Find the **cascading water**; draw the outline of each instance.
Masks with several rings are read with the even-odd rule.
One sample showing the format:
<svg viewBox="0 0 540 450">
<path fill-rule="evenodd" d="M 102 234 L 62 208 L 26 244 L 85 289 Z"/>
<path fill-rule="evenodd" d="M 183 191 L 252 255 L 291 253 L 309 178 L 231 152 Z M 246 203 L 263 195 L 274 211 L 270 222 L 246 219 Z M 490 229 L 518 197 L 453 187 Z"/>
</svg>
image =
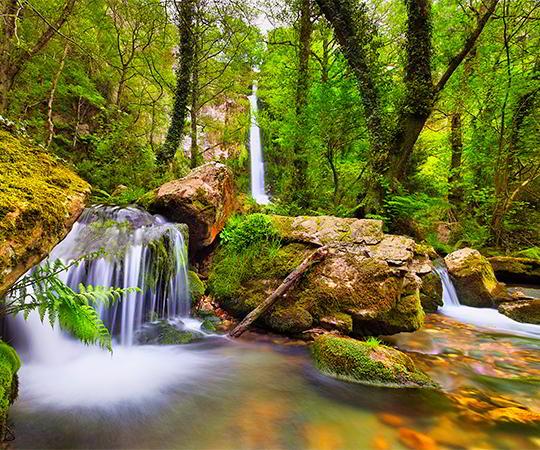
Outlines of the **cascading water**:
<svg viewBox="0 0 540 450">
<path fill-rule="evenodd" d="M 484 308 L 477 308 L 461 305 L 455 288 L 450 278 L 447 268 L 443 265 L 439 265 L 436 270 L 441 279 L 443 287 L 443 307 L 439 308 L 440 312 L 445 315 L 469 324 L 503 333 L 532 338 L 540 339 L 540 325 L 527 324 L 515 321 L 500 313 L 496 309 Z"/>
<path fill-rule="evenodd" d="M 252 94 L 249 98 L 251 106 L 250 150 L 251 170 L 251 188 L 252 196 L 258 204 L 268 204 L 270 200 L 265 190 L 265 169 L 262 151 L 261 138 L 261 132 L 257 120 L 258 107 L 257 92 L 258 85 L 256 79 L 253 84 L 253 90 Z"/>
<path fill-rule="evenodd" d="M 158 319 L 180 319 L 185 329 L 200 330 L 200 322 L 189 318 L 190 300 L 187 272 L 187 248 L 182 231 L 182 225 L 168 223 L 162 218 L 134 208 L 118 208 L 98 206 L 86 210 L 65 239 L 51 253 L 48 259 L 52 261 L 59 259 L 65 263 L 104 249 L 104 254 L 97 258 L 84 260 L 60 275 L 61 279 L 75 290 L 80 283 L 87 285 L 125 287 L 139 287 L 140 291 L 127 294 L 109 308 L 100 307 L 99 314 L 114 338 L 113 354 L 95 346 L 87 347 L 62 332 L 58 326 L 52 327 L 46 320 L 42 323 L 37 312 L 32 312 L 26 322 L 21 316 L 13 318 L 10 328 L 24 363 L 20 373 L 22 389 L 20 402 L 30 401 L 31 407 L 48 404 L 57 407 L 77 407 L 83 405 L 106 407 L 119 402 L 142 400 L 157 400 L 167 386 L 196 379 L 197 371 L 208 365 L 209 361 L 197 354 L 176 346 L 135 345 L 138 332 L 146 322 Z"/>
</svg>

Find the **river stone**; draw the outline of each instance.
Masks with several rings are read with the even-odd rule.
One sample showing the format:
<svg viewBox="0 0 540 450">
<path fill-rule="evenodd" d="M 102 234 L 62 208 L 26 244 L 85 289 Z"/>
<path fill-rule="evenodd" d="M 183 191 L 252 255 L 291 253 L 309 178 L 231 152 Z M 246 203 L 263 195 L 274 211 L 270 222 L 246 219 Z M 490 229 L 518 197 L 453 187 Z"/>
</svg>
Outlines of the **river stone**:
<svg viewBox="0 0 540 450">
<path fill-rule="evenodd" d="M 422 283 L 420 291 L 420 301 L 425 312 L 436 312 L 438 308 L 443 306 L 443 289 L 442 282 L 439 276 L 434 270 L 421 277 Z"/>
<path fill-rule="evenodd" d="M 190 234 L 190 249 L 197 251 L 212 244 L 234 211 L 234 183 L 232 171 L 224 164 L 212 162 L 203 165 L 195 169 L 182 179 L 171 181 L 161 186 L 154 194 L 152 199 L 147 202 L 148 209 L 152 212 L 162 214 L 171 221 L 185 223 L 189 226 Z"/>
<path fill-rule="evenodd" d="M 362 244 L 373 245 L 379 243 L 383 238 L 383 224 L 380 220 L 340 218 L 329 216 L 301 216 L 297 217 L 277 216 L 270 216 L 272 222 L 282 239 L 293 242 L 301 242 L 319 245 L 342 243 L 351 244 Z"/>
<path fill-rule="evenodd" d="M 503 297 L 508 297 L 506 290 L 497 280 L 492 267 L 488 260 L 476 250 L 468 248 L 464 248 L 449 254 L 445 259 L 448 270 L 457 292 L 461 303 L 468 306 L 477 307 L 495 307 L 498 303 L 497 299 Z"/>
<path fill-rule="evenodd" d="M 332 377 L 352 382 L 388 387 L 411 387 L 416 388 L 425 387 L 434 388 L 438 386 L 428 376 L 417 368 L 411 358 L 405 354 L 393 348 L 382 345 L 359 341 L 351 338 L 343 338 L 327 334 L 317 337 L 312 347 L 312 355 L 318 369 L 323 373 Z"/>
<path fill-rule="evenodd" d="M 510 257 L 508 256 L 498 256 L 489 258 L 489 260 L 498 279 L 507 282 L 520 282 L 534 284 L 540 284 L 540 259 Z"/>
<path fill-rule="evenodd" d="M 531 299 L 529 300 L 516 300 L 514 301 L 501 303 L 498 308 L 499 312 L 518 322 L 540 325 L 540 299 Z"/>
</svg>

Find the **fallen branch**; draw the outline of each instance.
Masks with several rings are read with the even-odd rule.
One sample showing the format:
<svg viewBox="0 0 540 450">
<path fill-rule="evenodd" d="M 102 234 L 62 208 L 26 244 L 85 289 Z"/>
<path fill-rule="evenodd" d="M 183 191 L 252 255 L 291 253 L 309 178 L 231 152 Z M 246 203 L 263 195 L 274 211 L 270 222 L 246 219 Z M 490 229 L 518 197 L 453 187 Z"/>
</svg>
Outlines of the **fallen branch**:
<svg viewBox="0 0 540 450">
<path fill-rule="evenodd" d="M 271 307 L 298 282 L 306 271 L 313 265 L 324 259 L 328 253 L 328 247 L 324 246 L 319 248 L 310 255 L 292 272 L 288 275 L 280 286 L 256 308 L 247 315 L 238 326 L 229 333 L 230 336 L 236 338 L 241 336 L 251 325 L 255 321 Z"/>
</svg>

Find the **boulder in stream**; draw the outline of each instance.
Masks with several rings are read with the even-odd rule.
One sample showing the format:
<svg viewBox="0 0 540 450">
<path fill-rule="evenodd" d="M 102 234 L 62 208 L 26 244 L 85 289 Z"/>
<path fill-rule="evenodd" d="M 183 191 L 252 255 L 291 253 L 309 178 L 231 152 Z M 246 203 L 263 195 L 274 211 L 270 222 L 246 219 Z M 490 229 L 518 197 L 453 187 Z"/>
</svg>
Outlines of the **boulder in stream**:
<svg viewBox="0 0 540 450">
<path fill-rule="evenodd" d="M 489 260 L 498 279 L 505 282 L 521 283 L 540 284 L 540 260 L 536 259 L 519 257 L 503 256 L 490 257 Z"/>
<path fill-rule="evenodd" d="M 445 258 L 445 262 L 462 304 L 474 307 L 495 307 L 501 298 L 508 298 L 509 295 L 503 285 L 497 281 L 492 267 L 488 260 L 476 250 L 469 248 L 465 248 L 456 251 L 450 254 Z"/>
<path fill-rule="evenodd" d="M 519 322 L 540 325 L 540 299 L 521 299 L 523 300 L 518 300 L 501 303 L 498 308 L 499 312 L 514 320 Z"/>
<path fill-rule="evenodd" d="M 166 183 L 159 188 L 152 194 L 150 199 L 145 198 L 145 205 L 151 212 L 161 214 L 171 221 L 188 224 L 190 234 L 190 246 L 192 250 L 199 250 L 212 244 L 234 210 L 234 182 L 232 172 L 226 165 L 214 162 L 203 165 L 193 170 L 184 178 Z"/>
<path fill-rule="evenodd" d="M 411 358 L 405 354 L 393 348 L 381 344 L 376 341 L 361 341 L 350 338 L 338 337 L 326 334 L 316 338 L 312 348 L 312 354 L 316 365 L 321 372 L 329 376 L 347 381 L 387 387 L 409 387 L 418 388 L 422 387 L 433 388 L 437 387 L 436 383 L 427 375 L 416 367 Z"/>
<path fill-rule="evenodd" d="M 209 289 L 223 308 L 238 317 L 244 317 L 269 296 L 302 261 L 323 243 L 329 246 L 328 255 L 308 271 L 299 283 L 288 292 L 275 308 L 264 315 L 257 323 L 275 331 L 286 334 L 299 334 L 314 326 L 360 336 L 383 335 L 415 331 L 423 325 L 424 313 L 420 300 L 421 278 L 416 274 L 414 241 L 408 237 L 383 234 L 382 221 L 370 220 L 345 219 L 327 216 L 319 217 L 299 217 L 267 216 L 274 232 L 262 234 L 273 237 L 270 243 L 266 237 L 260 244 L 252 244 L 249 249 L 230 249 L 226 244 L 215 253 L 209 277 Z"/>
</svg>

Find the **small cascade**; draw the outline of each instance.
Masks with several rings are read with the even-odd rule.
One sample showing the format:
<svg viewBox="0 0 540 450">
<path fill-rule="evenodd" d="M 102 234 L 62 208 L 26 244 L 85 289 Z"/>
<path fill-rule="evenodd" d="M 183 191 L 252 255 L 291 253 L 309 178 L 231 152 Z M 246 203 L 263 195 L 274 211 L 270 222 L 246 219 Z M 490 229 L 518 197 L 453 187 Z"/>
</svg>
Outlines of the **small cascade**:
<svg viewBox="0 0 540 450">
<path fill-rule="evenodd" d="M 440 265 L 435 268 L 441 279 L 443 287 L 443 307 L 439 308 L 439 311 L 446 316 L 453 318 L 461 322 L 502 333 L 530 338 L 540 339 L 540 325 L 528 324 L 515 321 L 500 313 L 497 309 L 483 308 L 478 308 L 461 305 L 454 285 L 450 278 L 447 268 L 443 265 Z"/>
<path fill-rule="evenodd" d="M 258 204 L 268 204 L 270 201 L 265 189 L 265 168 L 262 151 L 261 138 L 261 133 L 260 128 L 257 122 L 258 105 L 257 92 L 258 85 L 256 79 L 253 84 L 253 89 L 252 94 L 249 98 L 251 106 L 250 150 L 251 170 L 251 188 L 252 196 Z"/>
<path fill-rule="evenodd" d="M 139 287 L 141 292 L 130 292 L 109 308 L 99 307 L 100 317 L 120 345 L 129 346 L 134 344 L 137 332 L 146 321 L 189 316 L 190 300 L 187 272 L 187 247 L 182 231 L 184 226 L 167 223 L 161 216 L 154 216 L 136 208 L 123 208 L 96 206 L 85 210 L 67 237 L 51 253 L 48 260 L 53 261 L 59 259 L 66 264 L 84 256 L 104 250 L 104 254 L 97 258 L 83 260 L 79 265 L 73 266 L 65 273 L 60 274 L 61 279 L 74 290 L 79 284 L 110 287 Z M 27 329 L 28 348 L 40 347 L 44 338 L 37 335 L 48 333 L 35 324 L 33 318 L 29 326 L 17 325 L 18 330 Z"/>
</svg>

